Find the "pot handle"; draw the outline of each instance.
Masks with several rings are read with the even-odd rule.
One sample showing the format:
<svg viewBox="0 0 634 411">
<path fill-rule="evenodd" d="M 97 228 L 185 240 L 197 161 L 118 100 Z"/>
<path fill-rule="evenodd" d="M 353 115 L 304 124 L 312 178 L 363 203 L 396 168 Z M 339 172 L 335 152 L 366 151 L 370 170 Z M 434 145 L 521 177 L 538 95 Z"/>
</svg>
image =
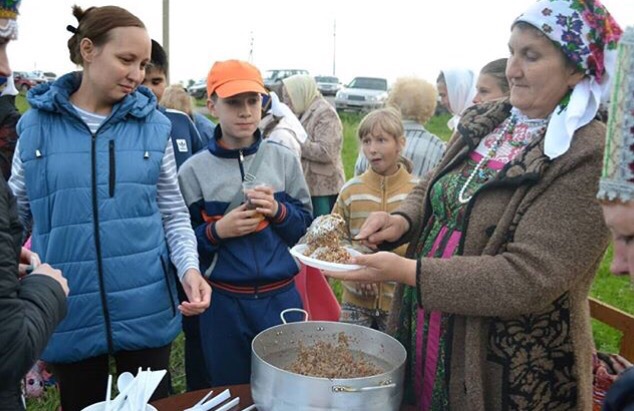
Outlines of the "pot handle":
<svg viewBox="0 0 634 411">
<path fill-rule="evenodd" d="M 396 384 L 390 380 L 385 380 L 387 381 L 380 382 L 379 385 L 374 386 L 362 387 L 358 388 L 356 387 L 344 386 L 340 385 L 336 386 L 332 386 L 332 391 L 336 393 L 355 393 L 372 391 L 386 389 L 391 389 L 396 387 Z"/>
<path fill-rule="evenodd" d="M 299 312 L 304 314 L 304 318 L 303 322 L 307 322 L 309 316 L 308 312 L 302 309 L 298 308 L 291 308 L 283 310 L 280 314 L 280 317 L 283 323 L 286 324 L 288 323 L 284 315 L 290 312 Z"/>
</svg>

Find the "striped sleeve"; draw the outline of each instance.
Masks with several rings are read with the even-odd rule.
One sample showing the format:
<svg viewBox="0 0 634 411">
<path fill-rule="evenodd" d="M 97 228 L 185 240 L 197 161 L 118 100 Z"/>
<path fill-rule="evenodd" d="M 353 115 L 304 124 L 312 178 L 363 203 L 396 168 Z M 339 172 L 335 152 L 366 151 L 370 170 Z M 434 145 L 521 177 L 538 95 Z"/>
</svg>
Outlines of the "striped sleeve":
<svg viewBox="0 0 634 411">
<path fill-rule="evenodd" d="M 32 219 L 29 201 L 26 188 L 23 163 L 22 162 L 20 154 L 20 141 L 18 138 L 13 158 L 11 176 L 8 183 L 15 197 L 17 202 L 20 221 L 24 227 L 27 233 L 31 231 L 31 227 Z"/>
<path fill-rule="evenodd" d="M 189 214 L 178 185 L 176 164 L 171 140 L 168 140 L 157 185 L 157 203 L 163 218 L 164 228 L 172 262 L 176 266 L 178 275 L 181 280 L 187 270 L 193 268 L 198 270 L 199 266 L 196 237 L 191 226 Z"/>
</svg>

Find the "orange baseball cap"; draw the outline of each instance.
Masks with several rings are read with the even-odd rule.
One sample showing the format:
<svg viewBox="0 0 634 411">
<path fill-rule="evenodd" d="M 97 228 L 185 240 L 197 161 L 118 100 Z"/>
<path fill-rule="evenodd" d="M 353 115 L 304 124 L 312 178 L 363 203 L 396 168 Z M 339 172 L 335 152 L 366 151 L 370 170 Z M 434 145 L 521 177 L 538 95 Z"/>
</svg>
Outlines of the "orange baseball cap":
<svg viewBox="0 0 634 411">
<path fill-rule="evenodd" d="M 269 94 L 264 86 L 262 77 L 259 70 L 250 63 L 238 60 L 216 61 L 207 75 L 207 92 L 209 97 L 215 92 L 220 98 L 227 98 L 241 93 L 250 92 L 255 92 L 263 94 Z"/>
</svg>

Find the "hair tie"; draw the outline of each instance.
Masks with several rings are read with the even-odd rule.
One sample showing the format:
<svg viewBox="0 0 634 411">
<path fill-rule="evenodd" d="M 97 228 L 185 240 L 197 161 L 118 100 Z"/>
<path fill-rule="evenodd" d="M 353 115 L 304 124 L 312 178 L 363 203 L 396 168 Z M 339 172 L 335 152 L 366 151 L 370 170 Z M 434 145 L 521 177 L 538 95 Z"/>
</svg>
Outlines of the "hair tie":
<svg viewBox="0 0 634 411">
<path fill-rule="evenodd" d="M 67 25 L 66 29 L 70 32 L 74 34 L 77 34 L 78 31 L 77 28 L 71 25 Z"/>
</svg>

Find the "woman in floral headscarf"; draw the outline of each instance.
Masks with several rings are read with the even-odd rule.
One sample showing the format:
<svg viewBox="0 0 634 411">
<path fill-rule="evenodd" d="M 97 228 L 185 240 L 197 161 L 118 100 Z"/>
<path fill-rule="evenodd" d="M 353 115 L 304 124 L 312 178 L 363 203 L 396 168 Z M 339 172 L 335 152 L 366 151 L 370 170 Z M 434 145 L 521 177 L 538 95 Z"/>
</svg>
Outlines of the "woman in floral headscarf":
<svg viewBox="0 0 634 411">
<path fill-rule="evenodd" d="M 509 43 L 510 54 L 506 72 L 511 88 L 509 100 L 482 103 L 466 110 L 440 164 L 406 199 L 394 214 L 371 213 L 357 237 L 372 246 L 394 246 L 410 241 L 407 258 L 383 252 L 352 259 L 366 268 L 330 275 L 348 280 L 397 281 L 405 285 L 396 288 L 391 320 L 398 338 L 408 349 L 405 401 L 418 404 L 421 410 L 591 410 L 591 359 L 592 343 L 587 298 L 592 280 L 609 240 L 596 197 L 605 135 L 605 125 L 593 120 L 611 77 L 616 46 L 621 30 L 598 0 L 539 0 L 513 23 Z"/>
</svg>

